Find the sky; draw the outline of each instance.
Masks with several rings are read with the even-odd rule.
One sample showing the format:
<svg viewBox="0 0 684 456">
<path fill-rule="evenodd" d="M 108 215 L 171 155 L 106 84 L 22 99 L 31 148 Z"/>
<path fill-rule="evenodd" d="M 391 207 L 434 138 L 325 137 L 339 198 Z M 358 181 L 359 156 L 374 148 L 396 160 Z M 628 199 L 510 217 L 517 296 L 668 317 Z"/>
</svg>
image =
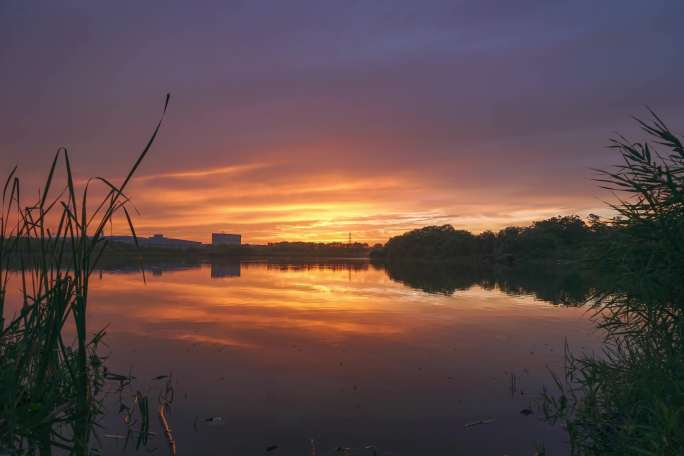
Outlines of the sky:
<svg viewBox="0 0 684 456">
<path fill-rule="evenodd" d="M 128 191 L 139 213 L 134 219 L 139 235 L 161 234 L 208 242 L 213 231 L 242 233 L 244 242 L 257 243 L 286 240 L 343 241 L 381 242 L 404 231 L 426 225 L 447 224 L 477 232 L 564 214 L 607 213 L 604 202 L 611 198 L 594 183 L 592 168 L 604 168 L 617 162 L 616 153 L 605 148 L 618 132 L 636 140 L 642 138 L 631 116 L 647 116 L 646 105 L 658 112 L 675 131 L 684 121 L 684 93 L 681 89 L 684 2 L 655 0 L 575 1 L 532 0 L 510 1 L 212 1 L 118 2 L 5 0 L 0 3 L 0 177 L 18 165 L 25 194 L 37 192 L 58 147 L 67 146 L 76 173 L 81 179 L 97 175 L 120 182 L 143 148 L 158 119 L 166 92 L 172 97 L 158 138 Z"/>
</svg>

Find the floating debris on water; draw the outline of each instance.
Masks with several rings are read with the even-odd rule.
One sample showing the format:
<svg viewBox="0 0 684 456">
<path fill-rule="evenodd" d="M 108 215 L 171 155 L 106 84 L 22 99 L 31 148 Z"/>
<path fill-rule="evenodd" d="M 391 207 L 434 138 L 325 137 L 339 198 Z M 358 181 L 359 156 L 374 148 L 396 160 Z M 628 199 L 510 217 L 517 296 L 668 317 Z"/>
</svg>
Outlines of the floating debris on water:
<svg viewBox="0 0 684 456">
<path fill-rule="evenodd" d="M 118 374 L 111 372 L 105 371 L 104 377 L 106 380 L 119 381 L 131 381 L 135 379 L 135 377 L 128 375 L 124 375 Z"/>
<path fill-rule="evenodd" d="M 377 454 L 376 447 L 373 445 L 368 445 L 363 448 L 372 452 L 373 456 L 376 456 Z"/>
<path fill-rule="evenodd" d="M 517 381 L 517 377 L 514 373 L 510 373 L 510 389 L 511 397 L 513 397 L 518 390 Z"/>
<path fill-rule="evenodd" d="M 116 434 L 104 434 L 103 438 L 110 439 L 124 440 L 126 437 L 122 435 Z"/>
<path fill-rule="evenodd" d="M 496 421 L 493 419 L 483 419 L 485 420 L 481 420 L 470 422 L 465 424 L 464 427 L 467 428 L 479 425 L 490 424 Z"/>
</svg>

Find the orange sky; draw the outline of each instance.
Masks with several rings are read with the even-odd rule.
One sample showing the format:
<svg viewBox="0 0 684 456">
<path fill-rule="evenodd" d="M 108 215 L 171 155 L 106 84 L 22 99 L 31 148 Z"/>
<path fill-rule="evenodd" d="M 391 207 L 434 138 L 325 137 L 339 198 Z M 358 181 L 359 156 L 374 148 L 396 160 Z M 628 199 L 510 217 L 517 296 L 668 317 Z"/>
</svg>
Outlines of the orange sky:
<svg viewBox="0 0 684 456">
<path fill-rule="evenodd" d="M 504 2 L 339 2 L 332 4 L 306 0 L 296 4 L 281 2 L 208 2 L 201 9 L 184 2 L 168 2 L 163 10 L 148 2 L 46 2 L 39 7 L 28 2 L 4 2 L 0 7 L 0 89 L 0 177 L 18 164 L 25 194 L 35 195 L 59 146 L 68 146 L 76 176 L 121 179 L 139 154 L 157 120 L 165 92 L 173 95 L 160 134 L 129 192 L 140 212 L 135 218 L 139 232 L 208 241 L 212 231 L 239 232 L 247 243 L 287 240 L 346 241 L 351 231 L 353 240 L 373 243 L 418 226 L 447 223 L 477 232 L 563 214 L 606 213 L 602 200 L 611 196 L 599 191 L 590 170 L 616 163 L 616 154 L 605 147 L 617 131 L 637 140 L 640 134 L 630 115 L 645 115 L 646 104 L 673 126 L 684 124 L 681 45 L 684 35 L 679 19 L 683 7 L 677 2 L 545 2 L 525 0 L 509 5 Z"/>
<path fill-rule="evenodd" d="M 395 172 L 390 175 L 357 176 L 331 172 L 298 173 L 283 163 L 252 163 L 245 165 L 188 170 L 180 172 L 144 175 L 136 180 L 129 191 L 141 214 L 135 220 L 138 231 L 144 234 L 161 233 L 170 236 L 209 241 L 211 231 L 242 232 L 244 242 L 257 243 L 286 240 L 309 241 L 346 241 L 350 232 L 354 240 L 371 243 L 383 242 L 392 236 L 410 229 L 432 224 L 450 223 L 476 232 L 511 225 L 526 224 L 533 220 L 574 212 L 586 214 L 590 212 L 607 213 L 597 198 L 545 198 L 542 193 L 533 200 L 515 202 L 513 192 L 497 189 L 496 194 L 481 193 L 445 186 L 431 180 L 431 176 L 408 172 Z M 127 225 L 122 221 L 116 226 L 115 231 L 125 230 Z"/>
</svg>

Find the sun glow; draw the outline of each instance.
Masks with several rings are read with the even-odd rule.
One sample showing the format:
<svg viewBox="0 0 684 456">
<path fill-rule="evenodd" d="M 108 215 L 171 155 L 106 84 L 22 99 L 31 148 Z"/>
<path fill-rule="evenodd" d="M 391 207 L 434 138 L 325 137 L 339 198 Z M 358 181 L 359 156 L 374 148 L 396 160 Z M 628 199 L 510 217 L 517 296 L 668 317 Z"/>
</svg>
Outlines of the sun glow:
<svg viewBox="0 0 684 456">
<path fill-rule="evenodd" d="M 135 220 L 137 229 L 144 235 L 160 232 L 169 235 L 208 242 L 210 232 L 220 230 L 242 233 L 244 241 L 250 243 L 264 243 L 284 240 L 326 242 L 347 240 L 350 232 L 354 240 L 371 243 L 380 242 L 407 230 L 428 225 L 450 224 L 476 232 L 516 224 L 525 224 L 531 221 L 572 211 L 573 201 L 564 206 L 557 199 L 546 204 L 543 197 L 531 208 L 497 197 L 494 201 L 480 197 L 476 198 L 467 189 L 460 191 L 437 185 L 427 176 L 406 172 L 383 175 L 353 176 L 339 172 L 310 174 L 278 164 L 264 162 L 141 176 L 133 185 L 130 193 L 141 214 Z M 125 232 L 126 226 L 121 223 L 114 228 Z"/>
</svg>

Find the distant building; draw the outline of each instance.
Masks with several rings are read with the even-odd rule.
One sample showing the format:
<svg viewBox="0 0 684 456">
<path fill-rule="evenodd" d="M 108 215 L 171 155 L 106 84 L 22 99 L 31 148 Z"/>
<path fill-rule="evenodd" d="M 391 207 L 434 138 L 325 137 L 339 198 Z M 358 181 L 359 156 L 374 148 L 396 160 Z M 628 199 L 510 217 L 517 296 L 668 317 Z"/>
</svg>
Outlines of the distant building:
<svg viewBox="0 0 684 456">
<path fill-rule="evenodd" d="M 231 245 L 241 245 L 241 235 L 237 234 L 212 233 L 212 246 Z"/>
<path fill-rule="evenodd" d="M 161 234 L 156 234 L 151 237 L 146 238 L 144 237 L 138 237 L 138 244 L 143 247 L 153 247 L 175 249 L 179 249 L 198 248 L 204 245 L 200 242 L 180 239 L 168 238 Z M 110 236 L 106 238 L 110 241 L 131 244 L 135 243 L 133 236 Z"/>
</svg>

